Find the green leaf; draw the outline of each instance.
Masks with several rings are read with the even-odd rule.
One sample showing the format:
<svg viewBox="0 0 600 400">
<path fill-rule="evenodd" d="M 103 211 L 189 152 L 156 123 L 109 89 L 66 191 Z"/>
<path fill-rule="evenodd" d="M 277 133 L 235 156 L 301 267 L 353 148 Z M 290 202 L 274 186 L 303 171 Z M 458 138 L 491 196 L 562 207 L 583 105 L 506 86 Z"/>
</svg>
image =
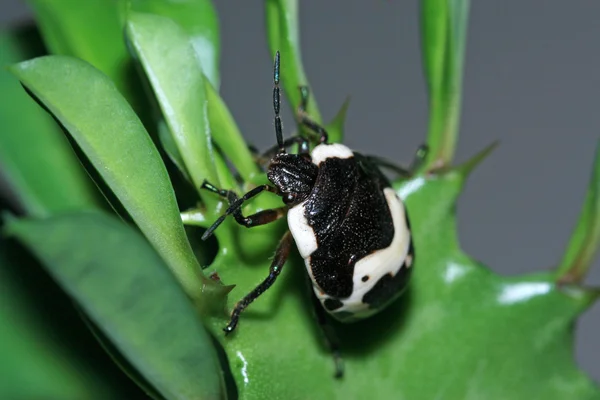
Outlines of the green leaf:
<svg viewBox="0 0 600 400">
<path fill-rule="evenodd" d="M 169 272 L 161 259 L 136 231 L 114 218 L 104 214 L 88 212 L 67 214 L 46 219 L 18 220 L 9 223 L 7 231 L 19 239 L 41 259 L 53 276 L 136 369 L 167 399 L 214 399 L 220 397 L 223 386 L 219 365 L 210 337 L 204 329 L 194 309 Z"/>
<path fill-rule="evenodd" d="M 35 19 L 42 32 L 44 40 L 49 50 L 53 54 L 73 56 L 85 60 L 97 68 L 110 78 L 138 112 L 147 103 L 135 92 L 139 92 L 138 82 L 133 77 L 130 58 L 123 39 L 121 14 L 123 10 L 117 1 L 94 1 L 74 2 L 70 0 L 27 0 L 35 15 Z"/>
<path fill-rule="evenodd" d="M 89 393 L 95 391 L 98 399 L 108 395 L 102 387 L 102 381 L 94 385 L 93 379 L 86 382 L 85 375 L 79 373 L 73 360 L 64 360 L 63 349 L 54 343 L 46 341 L 30 327 L 20 325 L 11 319 L 11 315 L 6 315 L 6 308 L 0 308 L 0 315 L 3 325 L 0 329 L 0 350 L 3 356 L 3 361 L 0 367 L 0 397 L 6 399 L 25 399 L 38 398 L 61 399 L 87 399 L 94 398 Z"/>
<path fill-rule="evenodd" d="M 186 225 L 193 226 L 198 226 L 203 228 L 207 228 L 211 226 L 214 221 L 207 219 L 204 211 L 200 209 L 191 209 L 181 213 L 182 222 Z"/>
<path fill-rule="evenodd" d="M 215 88 L 219 88 L 219 64 L 220 46 L 218 17 L 211 1 L 207 0 L 181 0 L 177 1 L 153 0 L 128 0 L 133 11 L 153 14 L 168 17 L 178 24 L 188 36 L 192 46 L 200 62 L 204 74 Z"/>
<path fill-rule="evenodd" d="M 251 154 L 246 143 L 243 138 L 235 121 L 226 105 L 212 85 L 205 80 L 206 98 L 208 102 L 208 115 L 213 139 L 222 151 L 232 163 L 244 181 L 249 182 L 253 180 L 257 175 L 262 173 L 258 167 Z"/>
<path fill-rule="evenodd" d="M 281 54 L 281 83 L 285 89 L 285 95 L 289 100 L 294 111 L 299 107 L 301 98 L 299 86 L 310 86 L 306 77 L 302 64 L 299 27 L 299 13 L 298 0 L 265 0 L 266 21 L 268 42 L 272 57 L 279 50 Z M 307 112 L 313 120 L 320 123 L 321 117 L 315 97 L 312 91 L 307 106 Z"/>
<path fill-rule="evenodd" d="M 159 154 L 137 116 L 108 78 L 86 62 L 66 56 L 46 56 L 15 65 L 10 69 L 21 81 L 65 127 L 145 235 L 169 266 L 188 294 L 198 300 L 203 290 L 216 287 L 214 283 L 203 276 L 183 229 L 175 197 L 167 172 Z"/>
<path fill-rule="evenodd" d="M 30 48 L 40 41 L 34 31 L 17 33 L 0 33 L 0 66 L 0 94 L 0 163 L 1 173 L 16 197 L 18 207 L 30 215 L 45 216 L 60 211 L 100 207 L 102 203 L 98 199 L 96 189 L 84 171 L 66 139 L 51 117 L 33 103 L 24 91 L 18 81 L 3 66 L 23 60 L 40 52 Z"/>
<path fill-rule="evenodd" d="M 215 151 L 215 166 L 219 182 L 220 182 L 221 188 L 229 188 L 229 189 L 237 187 L 238 185 L 234 177 L 233 176 L 230 168 L 223 156 L 219 153 Z"/>
<path fill-rule="evenodd" d="M 69 306 L 53 288 L 52 282 L 37 273 L 37 266 L 11 243 L 3 239 L 0 243 L 0 333 L 0 351 L 3 359 L 0 365 L 0 398 L 19 400 L 40 398 L 53 399 L 94 399 L 121 398 L 140 394 L 137 392 L 128 394 L 127 385 L 119 387 L 124 379 L 113 379 L 115 374 L 103 373 L 103 360 L 98 358 L 98 352 L 90 344 L 90 340 L 77 336 L 77 343 L 72 341 L 81 324 L 72 324 L 66 327 L 65 322 L 70 322 Z M 44 301 L 43 311 L 38 302 Z M 88 357 L 95 357 L 94 362 Z M 57 311 L 60 316 L 55 319 Z M 89 335 L 84 327 L 84 333 Z"/>
<path fill-rule="evenodd" d="M 448 27 L 449 19 L 448 0 L 421 0 L 421 34 L 423 63 L 427 85 L 431 100 L 440 101 L 442 92 L 448 37 Z"/>
<path fill-rule="evenodd" d="M 422 0 L 421 4 L 422 10 L 421 16 L 422 50 L 425 74 L 428 86 L 430 115 L 429 120 L 428 145 L 430 150 L 424 168 L 428 169 L 450 165 L 453 157 L 457 141 L 461 107 L 462 80 L 469 7 L 470 0 Z"/>
<path fill-rule="evenodd" d="M 202 70 L 187 36 L 173 21 L 167 18 L 148 14 L 130 13 L 126 26 L 127 37 L 150 82 L 170 131 L 173 136 L 179 152 L 195 188 L 199 189 L 205 179 L 218 185 L 208 121 L 206 101 Z M 201 196 L 213 200 L 211 196 L 205 196 L 205 191 L 199 191 Z"/>
<path fill-rule="evenodd" d="M 185 30 L 206 74 L 214 85 L 218 87 L 219 83 L 218 65 L 220 49 L 218 30 L 218 20 L 214 8 L 209 0 L 187 0 L 174 2 L 165 0 L 121 0 L 80 2 L 74 3 L 69 0 L 28 0 L 35 13 L 37 22 L 40 26 L 46 43 L 51 53 L 74 56 L 87 61 L 105 73 L 117 86 L 143 120 L 149 108 L 138 80 L 123 38 L 123 27 L 126 14 L 129 9 L 143 11 L 169 17 L 175 21 Z"/>
<path fill-rule="evenodd" d="M 350 98 L 348 97 L 344 102 L 340 108 L 338 112 L 331 122 L 328 123 L 325 127 L 328 133 L 330 143 L 340 143 L 343 141 L 344 133 L 344 126 L 346 118 L 346 114 L 350 103 Z"/>
<path fill-rule="evenodd" d="M 158 122 L 158 137 L 161 145 L 171 161 L 177 168 L 188 182 L 191 183 L 191 179 L 188 174 L 183 160 L 180 154 L 175 141 L 164 119 L 160 119 Z"/>
<path fill-rule="evenodd" d="M 579 219 L 570 240 L 562 260 L 557 269 L 557 279 L 562 283 L 580 283 L 585 276 L 596 256 L 600 243 L 600 143 L 597 147 L 594 164 L 590 181 L 584 204 L 580 214 Z"/>
<path fill-rule="evenodd" d="M 509 277 L 499 276 L 462 252 L 456 234 L 455 203 L 465 180 L 466 170 L 451 171 L 438 175 L 419 175 L 394 185 L 407 206 L 413 232 L 416 257 L 409 291 L 391 306 L 372 318 L 353 324 L 334 323 L 334 329 L 341 340 L 341 353 L 345 361 L 345 375 L 342 381 L 334 380 L 332 357 L 321 343 L 319 329 L 311 314 L 311 302 L 303 285 L 306 273 L 302 262 L 296 256 L 288 261 L 276 283 L 243 313 L 235 333 L 225 338 L 220 331 L 227 322 L 227 318 L 214 318 L 210 326 L 225 348 L 242 399 L 261 398 L 328 398 L 477 399 L 501 400 L 523 398 L 564 399 L 598 399 L 600 392 L 591 380 L 577 368 L 572 351 L 574 321 L 589 300 L 589 296 L 583 289 L 575 288 L 565 291 L 556 286 L 551 273 Z M 242 260 L 216 260 L 214 267 L 225 284 L 237 284 L 229 297 L 229 308 L 267 276 L 270 252 L 264 252 L 262 263 L 255 264 Z M 240 245 L 244 247 L 254 247 L 254 241 L 247 237 Z M 271 227 L 272 240 L 276 241 L 281 233 Z M 437 382 L 424 386 L 423 382 Z"/>
</svg>

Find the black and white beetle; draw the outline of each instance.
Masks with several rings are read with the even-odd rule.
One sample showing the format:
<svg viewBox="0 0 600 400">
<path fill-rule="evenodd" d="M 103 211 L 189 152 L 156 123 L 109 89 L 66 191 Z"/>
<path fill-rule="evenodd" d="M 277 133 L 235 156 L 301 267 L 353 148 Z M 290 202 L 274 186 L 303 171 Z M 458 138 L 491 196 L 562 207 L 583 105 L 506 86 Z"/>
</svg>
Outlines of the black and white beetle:
<svg viewBox="0 0 600 400">
<path fill-rule="evenodd" d="M 205 181 L 202 187 L 228 199 L 230 205 L 226 211 L 201 237 L 206 240 L 230 213 L 239 224 L 249 227 L 267 224 L 287 215 L 289 229 L 279 243 L 270 270 L 269 276 L 235 306 L 229 323 L 224 329 L 227 335 L 235 329 L 241 312 L 276 281 L 289 254 L 293 239 L 304 261 L 316 297 L 328 313 L 342 322 L 355 321 L 369 316 L 379 311 L 399 296 L 406 288 L 415 258 L 409 222 L 404 205 L 378 167 L 392 168 L 405 175 L 409 172 L 377 158 L 362 155 L 341 144 L 329 144 L 326 130 L 308 117 L 305 110 L 308 99 L 308 88 L 300 87 L 302 99 L 297 115 L 300 124 L 319 136 L 319 144 L 310 152 L 308 139 L 299 135 L 283 140 L 280 105 L 279 71 L 280 57 L 278 51 L 275 58 L 273 99 L 277 145 L 264 154 L 270 159 L 267 171 L 268 178 L 273 185 L 258 186 L 239 198 L 234 192 L 219 189 Z M 265 190 L 281 197 L 286 206 L 265 210 L 249 216 L 243 216 L 241 210 L 243 203 Z M 295 144 L 299 145 L 299 154 L 289 154 L 285 150 Z M 418 152 L 422 158 L 425 149 Z M 338 363 L 338 375 L 342 374 Z"/>
</svg>

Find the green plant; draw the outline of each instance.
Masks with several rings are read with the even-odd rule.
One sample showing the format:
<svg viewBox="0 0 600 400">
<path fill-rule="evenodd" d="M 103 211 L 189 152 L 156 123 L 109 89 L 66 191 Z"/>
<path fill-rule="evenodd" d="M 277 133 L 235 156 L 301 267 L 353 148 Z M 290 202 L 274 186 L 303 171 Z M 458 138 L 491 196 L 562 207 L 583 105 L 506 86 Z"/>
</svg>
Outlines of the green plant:
<svg viewBox="0 0 600 400">
<path fill-rule="evenodd" d="M 460 166 L 451 166 L 457 135 L 468 1 L 422 0 L 423 53 L 430 101 L 429 157 L 412 179 L 394 182 L 411 215 L 416 249 L 429 249 L 418 256 L 409 292 L 384 312 L 349 329 L 337 324 L 346 363 L 346 379 L 334 381 L 331 357 L 320 342 L 303 284 L 303 267 L 297 256 L 290 260 L 277 284 L 247 310 L 235 335 L 225 338 L 221 332 L 232 304 L 267 275 L 268 259 L 285 227 L 285 221 L 247 231 L 228 220 L 216 231 L 217 241 L 202 243 L 195 235 L 222 214 L 223 204 L 209 193 L 197 190 L 204 179 L 241 191 L 265 181 L 219 93 L 218 59 L 220 54 L 217 18 L 209 0 L 166 1 L 138 0 L 105 3 L 31 0 L 43 41 L 52 56 L 42 57 L 35 31 L 3 34 L 0 63 L 13 65 L 0 76 L 1 102 L 0 165 L 8 187 L 0 263 L 3 328 L 0 346 L 6 359 L 0 380 L 2 398 L 136 398 L 142 394 L 114 368 L 113 362 L 151 398 L 360 398 L 453 399 L 598 399 L 600 391 L 575 365 L 571 351 L 574 321 L 600 294 L 581 284 L 598 245 L 600 157 L 596 159 L 586 202 L 564 257 L 557 270 L 516 277 L 500 277 L 461 252 L 456 234 L 454 206 L 469 173 L 491 152 L 493 145 Z M 308 83 L 302 68 L 298 39 L 298 2 L 293 0 L 265 0 L 270 52 L 282 51 L 282 83 L 293 108 L 299 104 L 298 85 Z M 328 127 L 334 141 L 342 141 L 345 105 Z M 248 205 L 247 213 L 278 205 L 278 200 L 264 196 Z M 18 82 L 64 127 L 67 135 L 20 88 Z M 113 359 L 98 363 L 85 356 L 92 351 L 101 356 L 104 350 Z M 229 159 L 239 172 L 242 184 L 238 184 L 225 162 Z M 321 119 L 314 98 L 308 111 L 314 118 Z M 38 260 L 60 287 L 58 291 L 39 266 Z M 65 302 L 61 289 L 74 300 L 74 308 Z M 50 311 L 39 315 L 43 304 Z"/>
</svg>

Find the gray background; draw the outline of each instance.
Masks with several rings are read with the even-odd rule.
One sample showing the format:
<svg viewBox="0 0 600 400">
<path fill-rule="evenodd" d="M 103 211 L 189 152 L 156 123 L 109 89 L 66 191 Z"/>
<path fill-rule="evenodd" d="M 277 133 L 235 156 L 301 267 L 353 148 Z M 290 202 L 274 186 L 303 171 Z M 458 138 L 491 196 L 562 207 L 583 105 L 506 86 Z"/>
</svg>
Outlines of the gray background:
<svg viewBox="0 0 600 400">
<path fill-rule="evenodd" d="M 459 227 L 462 246 L 471 254 L 505 275 L 547 269 L 559 261 L 582 204 L 597 142 L 600 138 L 600 23 L 600 3 L 584 1 L 544 1 L 521 0 L 472 2 L 466 65 L 463 115 L 457 160 L 464 160 L 498 138 L 502 145 L 474 173 L 459 204 Z M 346 142 L 354 148 L 409 163 L 415 149 L 424 139 L 427 117 L 425 88 L 421 68 L 417 1 L 349 0 L 341 2 L 310 0 L 301 4 L 302 49 L 305 68 L 325 119 L 332 117 L 347 95 L 353 95 L 347 119 Z M 222 94 L 245 135 L 260 149 L 273 143 L 271 96 L 271 63 L 265 43 L 263 7 L 260 1 L 214 0 L 221 19 L 222 41 Z M 580 364 L 600 382 L 600 303 L 580 320 L 577 332 L 577 357 Z M 0 24 L 4 26 L 26 20 L 30 13 L 20 0 L 0 0 Z M 588 280 L 590 284 L 600 285 L 600 266 L 598 261 Z M 291 114 L 286 112 L 284 122 L 292 126 Z"/>
</svg>

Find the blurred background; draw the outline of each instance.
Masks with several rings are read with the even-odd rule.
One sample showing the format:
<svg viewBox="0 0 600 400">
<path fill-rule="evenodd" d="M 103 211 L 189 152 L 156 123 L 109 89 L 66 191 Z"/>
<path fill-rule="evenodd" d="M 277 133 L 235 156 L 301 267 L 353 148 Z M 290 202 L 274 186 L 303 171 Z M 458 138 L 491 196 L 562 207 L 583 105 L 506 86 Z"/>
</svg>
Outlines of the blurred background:
<svg viewBox="0 0 600 400">
<path fill-rule="evenodd" d="M 559 262 L 583 202 L 596 146 L 600 138 L 600 49 L 597 44 L 600 33 L 600 3 L 547 1 L 521 0 L 517 2 L 472 2 L 467 49 L 462 124 L 456 159 L 463 162 L 496 139 L 501 145 L 474 173 L 458 205 L 460 238 L 464 249 L 499 273 L 512 275 L 551 268 Z M 346 144 L 363 152 L 381 155 L 405 164 L 411 162 L 415 149 L 424 141 L 427 124 L 426 94 L 421 64 L 417 1 L 347 0 L 343 3 L 306 0 L 301 3 L 301 36 L 304 66 L 325 121 L 331 119 L 347 96 L 352 96 L 346 124 Z M 260 149 L 274 144 L 271 97 L 272 67 L 265 40 L 262 1 L 219 0 L 214 2 L 221 20 L 221 92 L 246 138 Z M 596 304 L 581 320 L 577 328 L 577 357 L 580 365 L 600 382 L 600 304 Z M 0 0 L 0 28 L 29 23 L 31 15 L 23 0 Z M 588 284 L 600 286 L 600 262 L 596 262 L 588 279 Z M 292 132 L 293 117 L 287 109 L 283 120 Z"/>
</svg>

